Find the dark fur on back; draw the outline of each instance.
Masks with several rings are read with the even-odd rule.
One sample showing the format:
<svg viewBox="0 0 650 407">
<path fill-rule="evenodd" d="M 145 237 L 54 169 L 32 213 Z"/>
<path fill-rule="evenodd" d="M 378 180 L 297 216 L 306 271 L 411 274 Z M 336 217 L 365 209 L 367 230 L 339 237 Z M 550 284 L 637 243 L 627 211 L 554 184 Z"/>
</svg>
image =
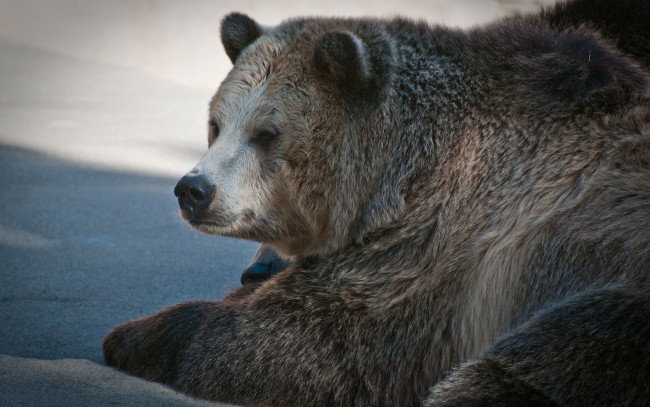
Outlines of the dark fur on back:
<svg viewBox="0 0 650 407">
<path fill-rule="evenodd" d="M 650 71 L 650 10 L 645 0 L 622 0 L 614 2 L 583 0 L 559 2 L 555 7 L 550 7 L 542 12 L 541 18 L 549 23 L 551 27 L 562 30 L 572 27 L 583 26 L 592 28 L 610 41 L 617 48 L 640 63 L 646 71 Z"/>
<path fill-rule="evenodd" d="M 241 229 L 212 227 L 231 207 L 218 200 L 209 210 L 184 214 L 200 230 L 260 240 L 294 257 L 289 268 L 257 286 L 246 286 L 220 302 L 186 303 L 116 328 L 103 342 L 107 362 L 151 380 L 161 381 L 200 397 L 254 405 L 394 406 L 425 405 L 612 405 L 650 402 L 648 391 L 650 304 L 650 79 L 639 65 L 647 63 L 642 48 L 616 36 L 623 32 L 618 13 L 606 34 L 596 29 L 609 23 L 604 13 L 577 15 L 586 9 L 582 0 L 533 15 L 507 18 L 484 27 L 463 31 L 404 20 L 298 18 L 259 34 L 259 25 L 240 15 L 224 19 L 226 33 L 244 32 L 222 38 L 235 66 L 211 103 L 211 119 L 222 132 L 210 135 L 211 149 L 194 174 L 218 177 L 213 173 L 248 169 L 239 185 L 259 185 L 259 193 L 244 196 L 270 204 L 261 211 L 247 211 Z M 259 105 L 264 129 L 272 128 L 272 138 L 262 149 L 256 139 Z M 247 160 L 224 166 L 232 157 L 222 151 L 250 151 Z M 232 192 L 223 188 L 216 197 Z"/>
</svg>

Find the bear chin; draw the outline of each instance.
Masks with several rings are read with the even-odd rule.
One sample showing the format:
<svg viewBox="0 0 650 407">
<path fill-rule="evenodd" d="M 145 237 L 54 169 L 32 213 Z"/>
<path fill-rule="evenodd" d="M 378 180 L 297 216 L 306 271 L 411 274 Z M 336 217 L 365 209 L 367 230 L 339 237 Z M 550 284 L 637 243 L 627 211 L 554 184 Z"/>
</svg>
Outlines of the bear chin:
<svg viewBox="0 0 650 407">
<path fill-rule="evenodd" d="M 239 237 L 239 230 L 245 229 L 254 223 L 255 219 L 255 213 L 251 210 L 246 210 L 240 214 L 228 216 L 220 215 L 216 216 L 211 214 L 207 216 L 186 211 L 181 211 L 181 217 L 186 222 L 194 229 L 200 232 L 213 235 L 220 235 L 232 237 Z"/>
</svg>

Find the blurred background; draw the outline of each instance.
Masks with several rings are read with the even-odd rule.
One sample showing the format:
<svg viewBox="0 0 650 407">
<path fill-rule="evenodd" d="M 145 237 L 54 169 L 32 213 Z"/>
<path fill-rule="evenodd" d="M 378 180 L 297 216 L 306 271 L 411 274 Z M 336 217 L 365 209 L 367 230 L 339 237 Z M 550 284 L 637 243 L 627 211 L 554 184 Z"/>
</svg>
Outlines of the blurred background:
<svg viewBox="0 0 650 407">
<path fill-rule="evenodd" d="M 69 111 L 45 116 L 44 106 L 35 103 L 25 107 L 30 117 L 2 117 L 0 124 L 0 142 L 15 144 L 96 165 L 176 175 L 187 169 L 204 146 L 205 114 L 209 98 L 230 68 L 230 63 L 222 49 L 218 35 L 220 19 L 232 10 L 246 13 L 265 25 L 274 25 L 289 17 L 301 15 L 374 16 L 383 17 L 401 15 L 447 25 L 466 27 L 492 20 L 501 15 L 534 10 L 552 0 L 434 0 L 370 1 L 333 0 L 326 2 L 299 0 L 261 1 L 185 0 L 0 0 L 0 40 L 2 44 L 3 88 L 0 92 L 0 115 L 5 115 L 13 102 L 21 98 L 29 105 L 31 96 L 42 102 L 59 103 Z M 142 108 L 148 115 L 135 117 L 121 114 L 123 110 L 135 113 Z M 165 123 L 165 129 L 155 128 L 156 123 Z M 83 134 L 83 140 L 76 139 L 73 134 Z M 120 114 L 110 114 L 115 107 Z M 89 110 L 97 104 L 98 111 Z"/>
<path fill-rule="evenodd" d="M 540 4 L 549 4 L 550 0 L 435 0 L 371 1 L 331 0 L 327 2 L 300 0 L 258 1 L 188 0 L 184 1 L 164 0 L 1 0 L 0 36 L 25 44 L 79 58 L 138 68 L 154 76 L 197 89 L 212 89 L 230 68 L 221 50 L 218 38 L 219 20 L 230 11 L 244 12 L 265 25 L 275 25 L 290 16 L 307 15 L 391 17 L 401 15 L 454 26 L 469 26 L 488 21 L 511 11 L 535 10 Z"/>
<path fill-rule="evenodd" d="M 99 405 L 210 405 L 178 394 L 164 387 L 132 378 L 102 364 L 101 341 L 111 328 L 124 321 L 148 315 L 177 302 L 192 300 L 218 300 L 239 285 L 239 276 L 258 246 L 254 243 L 198 234 L 181 222 L 172 190 L 178 178 L 194 166 L 206 149 L 207 103 L 231 65 L 218 39 L 220 18 L 233 10 L 246 13 L 265 25 L 274 25 L 287 18 L 300 15 L 373 16 L 382 17 L 398 15 L 464 28 L 492 20 L 502 15 L 534 10 L 551 0 L 425 0 L 373 1 L 333 0 L 326 2 L 291 0 L 268 1 L 148 0 L 0 0 L 0 207 L 0 405 L 76 406 Z"/>
</svg>

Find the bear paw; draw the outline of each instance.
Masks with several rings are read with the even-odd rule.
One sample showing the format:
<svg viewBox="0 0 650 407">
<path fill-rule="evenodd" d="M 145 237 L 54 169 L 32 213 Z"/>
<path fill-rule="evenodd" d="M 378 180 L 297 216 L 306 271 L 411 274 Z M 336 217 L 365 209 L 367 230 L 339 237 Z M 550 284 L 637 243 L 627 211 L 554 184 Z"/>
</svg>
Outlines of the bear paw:
<svg viewBox="0 0 650 407">
<path fill-rule="evenodd" d="M 175 382 L 184 352 L 192 341 L 205 316 L 202 303 L 192 302 L 177 305 L 154 315 L 121 324 L 108 334 L 103 342 L 103 352 L 106 363 L 146 379 L 171 384 Z"/>
</svg>

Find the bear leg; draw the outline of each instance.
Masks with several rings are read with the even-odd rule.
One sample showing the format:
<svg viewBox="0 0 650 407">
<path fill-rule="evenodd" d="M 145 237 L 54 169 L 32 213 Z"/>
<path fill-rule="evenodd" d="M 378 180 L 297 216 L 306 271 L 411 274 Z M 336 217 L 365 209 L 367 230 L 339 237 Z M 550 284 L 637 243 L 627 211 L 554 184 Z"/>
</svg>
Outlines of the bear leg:
<svg viewBox="0 0 650 407">
<path fill-rule="evenodd" d="M 543 310 L 497 341 L 482 358 L 463 364 L 432 388 L 425 406 L 476 405 L 498 405 L 502 406 L 531 405 L 535 406 L 572 405 L 591 406 L 644 405 L 650 398 L 647 373 L 650 369 L 650 295 L 646 288 L 638 289 L 631 287 L 610 287 L 582 292 Z"/>
<path fill-rule="evenodd" d="M 243 272 L 241 276 L 241 285 L 260 283 L 267 280 L 276 274 L 286 269 L 290 264 L 289 260 L 282 258 L 274 249 L 267 245 L 264 244 L 260 246 L 252 260 Z"/>
<path fill-rule="evenodd" d="M 184 352 L 192 342 L 194 337 L 205 319 L 205 302 L 188 302 L 174 306 L 154 315 L 121 324 L 110 332 L 103 341 L 103 348 L 104 358 L 107 364 L 115 366 L 132 374 L 151 380 L 169 384 L 173 384 L 177 377 L 179 368 Z"/>
</svg>

